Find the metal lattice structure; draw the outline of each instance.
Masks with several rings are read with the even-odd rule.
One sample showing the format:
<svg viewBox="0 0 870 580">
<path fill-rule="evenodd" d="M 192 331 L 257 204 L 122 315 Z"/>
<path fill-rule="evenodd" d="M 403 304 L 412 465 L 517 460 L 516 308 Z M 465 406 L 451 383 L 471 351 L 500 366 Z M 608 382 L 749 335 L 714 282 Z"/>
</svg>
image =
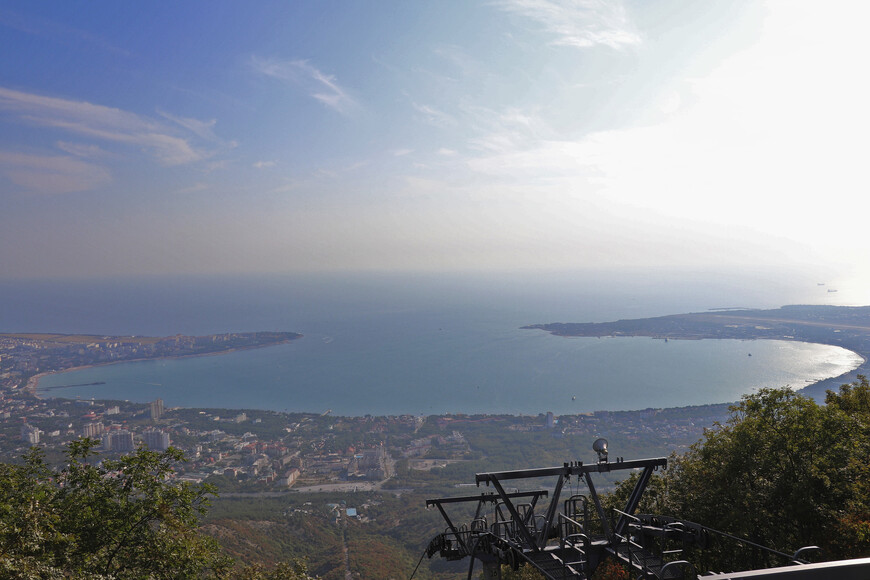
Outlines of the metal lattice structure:
<svg viewBox="0 0 870 580">
<path fill-rule="evenodd" d="M 600 438 L 593 447 L 599 456 L 596 463 L 569 462 L 557 467 L 482 473 L 476 474 L 476 484 L 491 486 L 495 491 L 468 496 L 426 500 L 426 507 L 437 507 L 447 525 L 446 530 L 431 540 L 424 554 L 431 558 L 437 554 L 448 560 L 470 559 L 468 579 L 472 578 L 475 562 L 482 562 L 485 578 L 499 579 L 502 564 L 517 569 L 521 566 L 531 566 L 549 580 L 589 579 L 601 563 L 610 558 L 626 564 L 642 579 L 695 579 L 712 573 L 717 578 L 788 578 L 814 580 L 826 578 L 870 579 L 870 559 L 810 564 L 806 557 L 819 549 L 814 546 L 802 548 L 793 554 L 779 552 L 698 524 L 666 516 L 635 513 L 654 471 L 667 466 L 667 458 L 608 461 L 607 442 Z M 767 561 L 779 563 L 767 569 L 727 573 L 706 571 L 700 574 L 695 565 L 684 559 L 689 553 L 698 554 L 719 542 L 735 542 L 748 551 L 763 553 Z M 605 510 L 591 476 L 620 470 L 638 470 L 639 475 L 623 509 Z M 506 491 L 505 482 L 555 477 L 553 490 Z M 452 504 L 472 505 L 477 502 L 473 519 L 457 526 L 446 510 Z M 573 493 L 562 502 L 561 495 L 572 477 L 585 487 L 585 494 Z"/>
</svg>

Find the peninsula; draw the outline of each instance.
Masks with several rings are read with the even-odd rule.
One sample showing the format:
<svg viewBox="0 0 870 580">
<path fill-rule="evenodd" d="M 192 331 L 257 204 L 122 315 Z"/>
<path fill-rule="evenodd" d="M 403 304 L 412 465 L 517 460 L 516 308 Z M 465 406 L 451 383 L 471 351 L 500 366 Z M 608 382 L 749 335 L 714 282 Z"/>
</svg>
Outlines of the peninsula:
<svg viewBox="0 0 870 580">
<path fill-rule="evenodd" d="M 664 339 L 694 339 L 787 340 L 838 346 L 859 354 L 865 361 L 855 372 L 867 375 L 870 367 L 870 306 L 850 307 L 838 306 L 791 305 L 775 309 L 727 309 L 598 323 L 554 323 L 527 325 L 523 329 L 541 329 L 558 336 L 575 337 L 606 337 L 643 336 Z"/>
<path fill-rule="evenodd" d="M 4 390 L 14 390 L 26 385 L 27 389 L 35 389 L 39 376 L 87 366 L 161 358 L 210 355 L 244 349 L 259 348 L 285 343 L 301 337 L 301 334 L 290 332 L 245 332 L 195 336 L 178 335 L 166 337 L 121 336 L 33 333 L 0 333 L 0 387 Z"/>
</svg>

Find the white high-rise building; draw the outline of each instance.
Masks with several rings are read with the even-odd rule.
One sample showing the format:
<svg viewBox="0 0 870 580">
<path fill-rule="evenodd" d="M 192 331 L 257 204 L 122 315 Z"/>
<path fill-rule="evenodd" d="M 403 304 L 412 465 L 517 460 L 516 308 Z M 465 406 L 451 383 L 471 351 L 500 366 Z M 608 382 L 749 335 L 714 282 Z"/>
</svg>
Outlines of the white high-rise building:
<svg viewBox="0 0 870 580">
<path fill-rule="evenodd" d="M 126 430 L 109 432 L 103 439 L 103 446 L 105 450 L 124 452 L 135 451 L 135 445 L 132 433 Z"/>
<path fill-rule="evenodd" d="M 169 433 L 159 430 L 155 430 L 146 430 L 143 434 L 143 441 L 147 447 L 154 451 L 165 451 L 171 444 Z"/>
<path fill-rule="evenodd" d="M 164 405 L 162 399 L 158 398 L 150 403 L 150 413 L 151 419 L 156 421 L 160 419 L 164 411 Z"/>
<path fill-rule="evenodd" d="M 105 428 L 103 422 L 97 422 L 93 423 L 89 423 L 85 425 L 82 430 L 82 436 L 86 438 L 96 438 L 102 434 Z"/>
<path fill-rule="evenodd" d="M 21 430 L 21 439 L 31 445 L 35 445 L 39 443 L 40 430 L 36 427 L 27 423 L 23 423 Z"/>
</svg>

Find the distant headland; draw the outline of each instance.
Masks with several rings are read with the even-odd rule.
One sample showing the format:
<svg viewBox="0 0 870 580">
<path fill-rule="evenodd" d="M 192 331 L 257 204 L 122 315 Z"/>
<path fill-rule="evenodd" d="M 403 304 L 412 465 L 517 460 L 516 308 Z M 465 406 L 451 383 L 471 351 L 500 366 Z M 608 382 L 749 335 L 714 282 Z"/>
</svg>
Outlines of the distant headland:
<svg viewBox="0 0 870 580">
<path fill-rule="evenodd" d="M 164 358 L 214 355 L 245 349 L 259 348 L 278 345 L 303 336 L 293 332 L 243 332 L 197 336 L 177 335 L 166 337 L 120 336 L 37 333 L 0 333 L 0 387 L 13 390 L 25 385 L 27 390 L 33 391 L 38 385 L 39 378 L 48 374 L 97 365 Z"/>
<path fill-rule="evenodd" d="M 777 340 L 788 340 L 837 346 L 853 351 L 864 359 L 864 363 L 853 372 L 866 375 L 870 369 L 870 306 L 851 307 L 839 306 L 790 305 L 775 309 L 720 309 L 703 312 L 671 315 L 649 318 L 621 320 L 601 323 L 552 323 L 527 325 L 523 329 L 541 329 L 558 336 L 575 337 L 612 337 L 643 336 L 662 339 L 688 340 L 697 339 Z M 833 380 L 839 386 L 842 376 L 818 384 L 833 389 Z"/>
</svg>

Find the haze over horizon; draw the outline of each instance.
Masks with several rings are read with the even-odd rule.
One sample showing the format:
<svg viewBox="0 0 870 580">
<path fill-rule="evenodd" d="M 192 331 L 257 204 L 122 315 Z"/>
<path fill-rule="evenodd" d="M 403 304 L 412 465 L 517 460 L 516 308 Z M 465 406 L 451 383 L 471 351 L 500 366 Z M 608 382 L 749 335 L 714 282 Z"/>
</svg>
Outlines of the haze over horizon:
<svg viewBox="0 0 870 580">
<path fill-rule="evenodd" d="M 130 275 L 271 273 L 362 270 L 495 271 L 590 269 L 783 269 L 803 272 L 812 279 L 851 277 L 870 282 L 869 246 L 860 219 L 867 212 L 866 136 L 870 127 L 870 87 L 863 69 L 870 42 L 863 30 L 870 8 L 862 2 L 754 2 L 497 0 L 488 2 L 156 3 L 77 2 L 5 3 L 0 10 L 0 146 L 0 279 L 113 277 Z"/>
</svg>

